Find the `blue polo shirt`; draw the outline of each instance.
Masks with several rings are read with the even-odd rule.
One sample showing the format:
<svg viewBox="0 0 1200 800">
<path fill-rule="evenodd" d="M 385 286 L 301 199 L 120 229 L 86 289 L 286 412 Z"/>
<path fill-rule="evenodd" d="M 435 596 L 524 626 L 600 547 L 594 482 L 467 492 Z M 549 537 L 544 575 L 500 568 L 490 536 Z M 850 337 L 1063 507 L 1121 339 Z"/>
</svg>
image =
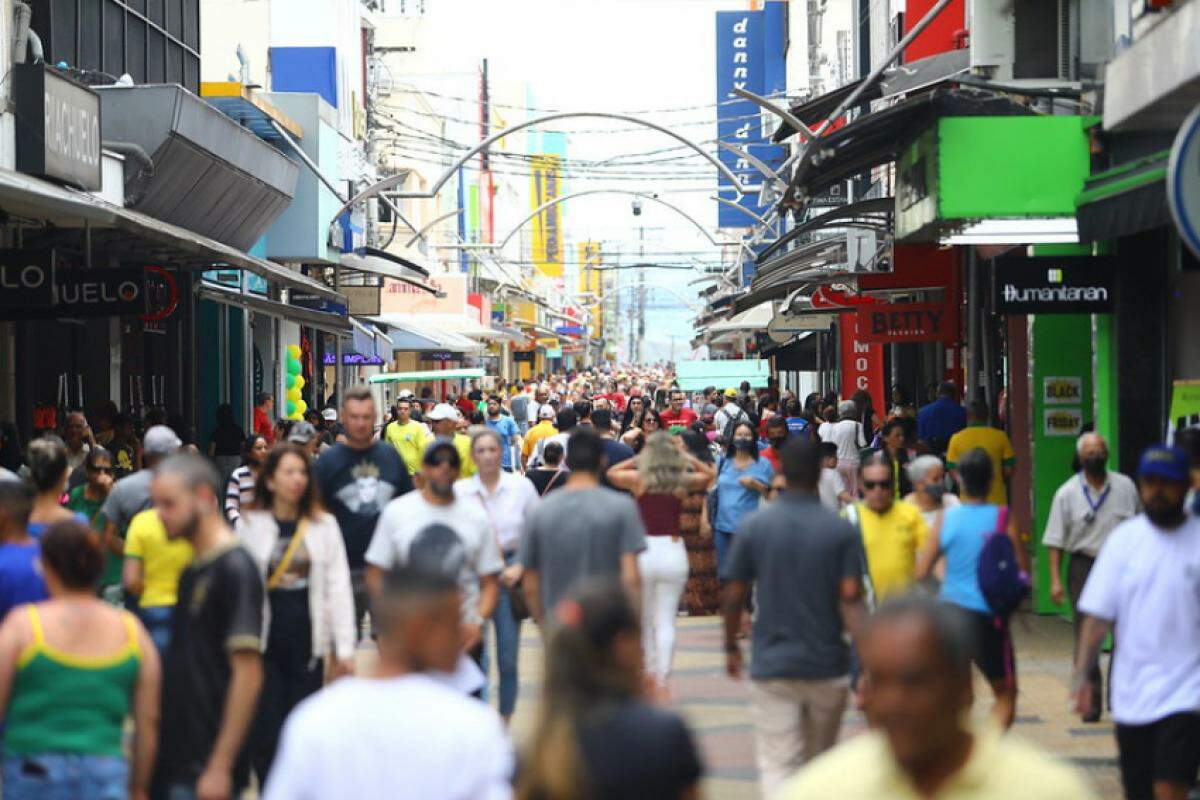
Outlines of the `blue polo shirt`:
<svg viewBox="0 0 1200 800">
<path fill-rule="evenodd" d="M 965 408 L 949 398 L 941 397 L 920 409 L 918 415 L 918 439 L 935 445 L 939 451 L 944 452 L 952 435 L 966 427 L 967 417 Z"/>
</svg>

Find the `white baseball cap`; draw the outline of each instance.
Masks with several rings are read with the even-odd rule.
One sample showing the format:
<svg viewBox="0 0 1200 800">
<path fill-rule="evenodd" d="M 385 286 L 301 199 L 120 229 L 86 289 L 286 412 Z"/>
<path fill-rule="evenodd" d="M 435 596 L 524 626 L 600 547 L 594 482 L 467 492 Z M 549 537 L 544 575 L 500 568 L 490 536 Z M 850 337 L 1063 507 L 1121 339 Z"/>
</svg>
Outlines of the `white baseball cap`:
<svg viewBox="0 0 1200 800">
<path fill-rule="evenodd" d="M 439 403 L 425 415 L 426 419 L 433 422 L 447 420 L 457 420 L 460 414 L 456 408 L 446 403 Z"/>
<path fill-rule="evenodd" d="M 143 451 L 148 454 L 169 455 L 173 453 L 182 446 L 182 442 L 172 429 L 164 425 L 156 425 L 151 427 L 145 432 L 143 440 Z"/>
<path fill-rule="evenodd" d="M 556 419 L 556 412 L 553 407 L 547 404 L 543 404 L 539 411 L 539 419 Z"/>
<path fill-rule="evenodd" d="M 336 421 L 338 416 L 336 409 L 332 408 L 325 408 L 321 413 L 323 419 L 327 421 Z"/>
</svg>

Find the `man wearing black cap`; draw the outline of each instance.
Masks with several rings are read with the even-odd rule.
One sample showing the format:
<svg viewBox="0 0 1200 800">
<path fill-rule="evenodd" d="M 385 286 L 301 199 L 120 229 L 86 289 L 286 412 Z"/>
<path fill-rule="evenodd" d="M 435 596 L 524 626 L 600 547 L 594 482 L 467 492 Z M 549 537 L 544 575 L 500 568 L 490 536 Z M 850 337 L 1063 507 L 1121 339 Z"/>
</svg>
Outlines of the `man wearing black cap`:
<svg viewBox="0 0 1200 800">
<path fill-rule="evenodd" d="M 1090 675 L 1098 660 L 1101 644 L 1108 630 L 1114 629 L 1119 646 L 1114 650 L 1110 702 L 1116 730 L 1125 795 L 1133 800 L 1185 798 L 1200 769 L 1200 617 L 1200 519 L 1185 514 L 1184 501 L 1189 485 L 1189 461 L 1183 450 L 1156 445 L 1143 452 L 1138 469 L 1139 493 L 1144 512 L 1114 528 L 1092 569 L 1079 602 L 1079 611 L 1087 615 L 1081 631 L 1073 687 L 1076 710 L 1085 716 L 1092 711 L 1093 698 Z"/>
</svg>

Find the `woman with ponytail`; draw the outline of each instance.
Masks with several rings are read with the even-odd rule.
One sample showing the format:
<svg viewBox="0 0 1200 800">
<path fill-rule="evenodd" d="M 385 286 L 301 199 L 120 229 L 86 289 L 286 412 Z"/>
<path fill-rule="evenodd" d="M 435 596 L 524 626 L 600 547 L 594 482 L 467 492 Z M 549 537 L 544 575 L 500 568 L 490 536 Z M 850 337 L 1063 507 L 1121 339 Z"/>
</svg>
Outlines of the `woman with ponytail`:
<svg viewBox="0 0 1200 800">
<path fill-rule="evenodd" d="M 639 617 L 627 595 L 614 580 L 583 583 L 571 599 L 563 600 L 547 618 L 546 658 L 540 716 L 517 782 L 517 800 L 640 800 L 672 800 L 697 797 L 703 769 L 691 735 L 680 716 L 649 704 L 642 694 L 643 659 Z"/>
</svg>

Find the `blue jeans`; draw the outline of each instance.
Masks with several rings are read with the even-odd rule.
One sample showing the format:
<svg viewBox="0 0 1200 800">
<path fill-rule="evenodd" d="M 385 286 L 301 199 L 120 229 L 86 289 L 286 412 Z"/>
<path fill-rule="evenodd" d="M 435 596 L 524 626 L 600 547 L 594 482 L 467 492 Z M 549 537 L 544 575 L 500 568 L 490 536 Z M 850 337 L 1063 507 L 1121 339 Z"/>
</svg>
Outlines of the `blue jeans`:
<svg viewBox="0 0 1200 800">
<path fill-rule="evenodd" d="M 716 551 L 717 567 L 717 573 L 719 580 L 724 581 L 725 569 L 726 561 L 731 548 L 734 534 L 726 531 L 714 530 L 714 542 Z"/>
<path fill-rule="evenodd" d="M 499 713 L 503 716 L 509 716 L 514 712 L 518 691 L 518 658 L 520 642 L 520 623 L 514 617 L 507 590 L 502 586 L 500 590 L 498 603 L 492 621 L 495 632 L 497 665 L 499 676 Z M 486 675 L 488 671 L 489 651 L 485 640 L 484 644 L 481 667 Z M 516 553 L 505 554 L 505 565 L 511 565 L 515 559 Z"/>
<path fill-rule="evenodd" d="M 5 756 L 3 763 L 3 796 L 8 800 L 72 800 L 85 797 L 97 800 L 125 800 L 129 791 L 129 765 L 122 757 L 81 754 L 50 753 L 30 756 Z"/>
<path fill-rule="evenodd" d="M 165 657 L 170 641 L 174 606 L 153 606 L 151 607 L 140 607 L 137 612 L 138 617 L 146 628 L 149 635 L 159 652 L 160 656 Z"/>
</svg>

